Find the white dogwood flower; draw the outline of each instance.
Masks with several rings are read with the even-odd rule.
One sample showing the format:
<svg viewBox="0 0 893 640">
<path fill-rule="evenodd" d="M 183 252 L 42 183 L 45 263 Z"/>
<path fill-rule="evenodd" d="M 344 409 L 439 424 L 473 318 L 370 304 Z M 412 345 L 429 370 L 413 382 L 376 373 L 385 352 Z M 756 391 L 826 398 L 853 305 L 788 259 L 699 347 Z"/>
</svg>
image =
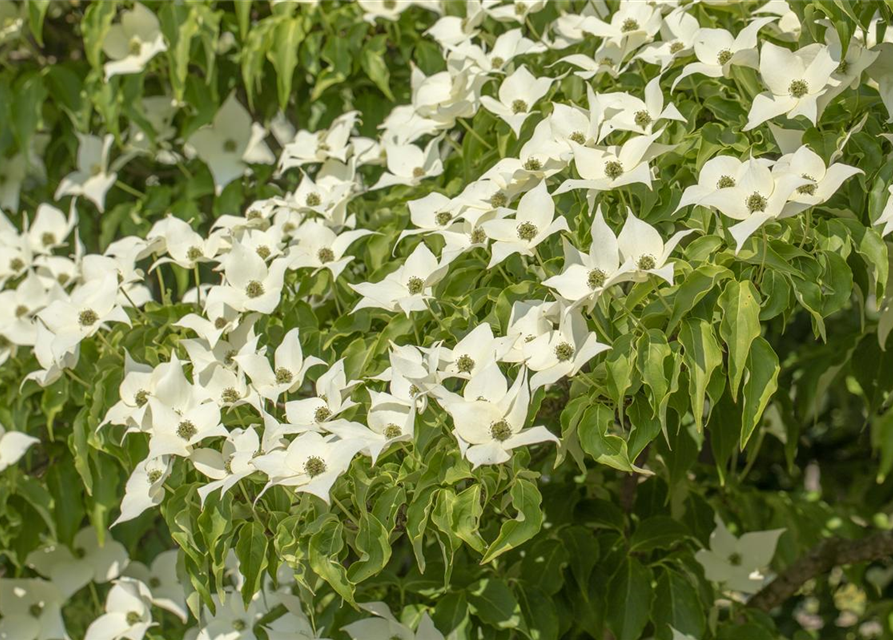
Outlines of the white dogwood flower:
<svg viewBox="0 0 893 640">
<path fill-rule="evenodd" d="M 26 563 L 38 573 L 52 581 L 67 599 L 90 582 L 102 584 L 118 578 L 129 562 L 129 558 L 126 548 L 105 532 L 104 541 L 100 544 L 95 528 L 91 526 L 83 529 L 75 535 L 71 549 L 61 544 L 52 544 L 42 547 L 28 555 Z"/>
<path fill-rule="evenodd" d="M 137 1 L 131 10 L 122 11 L 119 23 L 111 25 L 102 44 L 103 52 L 114 61 L 105 63 L 104 67 L 106 82 L 114 75 L 139 73 L 144 69 L 149 61 L 159 53 L 166 51 L 167 47 L 156 14 Z"/>
<path fill-rule="evenodd" d="M 102 138 L 87 134 L 78 134 L 79 144 L 77 158 L 77 170 L 62 178 L 53 197 L 57 200 L 65 196 L 82 196 L 93 202 L 100 212 L 104 211 L 106 194 L 117 181 L 117 173 L 109 171 L 109 154 L 115 137 L 109 133 Z"/>
<path fill-rule="evenodd" d="M 214 179 L 216 194 L 220 194 L 224 187 L 247 172 L 250 164 L 271 164 L 275 162 L 275 158 L 264 140 L 266 132 L 262 126 L 253 122 L 250 115 L 233 93 L 227 99 L 217 112 L 212 123 L 196 131 L 188 138 L 187 143 L 195 153 L 208 167 Z"/>
<path fill-rule="evenodd" d="M 547 189 L 545 181 L 541 181 L 538 185 L 529 191 L 520 199 L 514 219 L 506 218 L 487 221 L 481 225 L 486 235 L 494 241 L 492 246 L 491 257 L 488 268 L 492 268 L 510 256 L 516 253 L 526 256 L 533 256 L 536 247 L 553 234 L 562 231 L 569 231 L 567 220 L 560 214 L 556 219 L 554 202 Z"/>
<path fill-rule="evenodd" d="M 54 640 L 68 638 L 62 613 L 66 598 L 52 582 L 39 579 L 0 579 L 0 638 L 8 638 L 12 640 Z"/>
<path fill-rule="evenodd" d="M 274 361 L 272 366 L 265 355 L 251 351 L 234 357 L 235 361 L 251 380 L 252 385 L 261 398 L 276 402 L 282 394 L 294 392 L 302 386 L 307 371 L 312 367 L 326 363 L 314 356 L 304 357 L 299 338 L 299 328 L 294 328 L 285 335 L 274 353 Z"/>
<path fill-rule="evenodd" d="M 817 43 L 794 52 L 766 41 L 762 46 L 760 58 L 760 74 L 763 82 L 769 90 L 755 97 L 748 116 L 748 121 L 743 130 L 748 131 L 769 120 L 783 114 L 790 118 L 802 115 L 815 125 L 818 115 L 818 100 L 830 85 L 832 75 L 840 63 L 832 57 L 829 47 Z"/>
<path fill-rule="evenodd" d="M 88 628 L 84 640 L 143 640 L 150 627 L 154 626 L 151 613 L 152 597 L 150 589 L 139 580 L 124 577 L 118 580 L 108 593 L 105 609 L 106 613 L 94 620 Z"/>
<path fill-rule="evenodd" d="M 298 492 L 310 493 L 329 503 L 329 493 L 333 484 L 349 467 L 352 459 L 367 444 L 360 440 L 343 440 L 334 435 L 324 436 L 313 431 L 303 433 L 293 440 L 285 450 L 274 450 L 254 459 L 254 466 L 269 477 L 268 487 L 277 485 L 291 487 Z"/>
<path fill-rule="evenodd" d="M 801 187 L 814 184 L 813 180 L 804 178 L 797 174 L 786 172 L 776 176 L 765 162 L 752 159 L 745 162 L 746 166 L 733 186 L 718 189 L 713 193 L 700 199 L 699 205 L 716 208 L 725 215 L 740 222 L 728 229 L 737 244 L 736 254 L 741 249 L 745 241 L 763 224 L 780 216 L 789 198 L 795 190 Z"/>
<path fill-rule="evenodd" d="M 170 455 L 157 458 L 148 458 L 137 464 L 127 482 L 125 488 L 125 493 L 120 506 L 120 514 L 112 526 L 135 519 L 144 512 L 161 504 L 166 493 L 164 484 L 170 474 L 172 465 Z"/>
<path fill-rule="evenodd" d="M 758 32 L 764 27 L 778 18 L 772 17 L 761 17 L 753 20 L 735 36 L 726 30 L 719 28 L 703 28 L 698 30 L 694 43 L 694 52 L 698 61 L 686 65 L 671 85 L 673 90 L 682 79 L 694 74 L 700 74 L 712 78 L 729 77 L 731 66 L 737 65 L 754 68 L 758 66 L 757 41 Z"/>
<path fill-rule="evenodd" d="M 491 365 L 501 360 L 512 347 L 514 340 L 510 338 L 502 338 L 494 337 L 491 325 L 484 321 L 468 333 L 451 349 L 441 349 L 441 354 L 444 378 L 457 377 L 468 379 L 472 378 Z"/>
<path fill-rule="evenodd" d="M 739 537 L 732 535 L 717 514 L 715 519 L 716 529 L 710 534 L 709 549 L 701 549 L 695 554 L 695 558 L 704 568 L 706 578 L 730 590 L 751 594 L 760 590 L 767 580 L 763 572 L 771 562 L 779 538 L 786 529 L 779 529 L 747 533 Z"/>
<path fill-rule="evenodd" d="M 348 285 L 363 297 L 354 307 L 353 312 L 366 308 L 382 308 L 392 312 L 400 310 L 408 316 L 411 312 L 425 310 L 427 306 L 427 299 L 432 296 L 432 288 L 445 276 L 449 266 L 449 257 L 446 253 L 439 262 L 424 243 L 420 243 L 401 266 L 382 280 L 375 283 L 368 282 Z"/>
<path fill-rule="evenodd" d="M 353 243 L 361 238 L 373 234 L 371 230 L 361 229 L 345 231 L 337 234 L 329 227 L 317 221 L 308 221 L 300 226 L 297 232 L 298 243 L 290 247 L 288 255 L 290 269 L 313 268 L 315 273 L 322 269 L 328 269 L 336 280 L 354 257 L 344 255 Z"/>
<path fill-rule="evenodd" d="M 627 272 L 621 270 L 620 253 L 617 238 L 606 222 L 599 205 L 591 226 L 591 243 L 588 253 L 581 252 L 568 242 L 564 242 L 564 272 L 545 280 L 543 284 L 556 290 L 562 298 L 576 304 L 584 304 L 596 299 L 605 289 L 624 280 Z"/>
<path fill-rule="evenodd" d="M 671 145 L 658 144 L 654 141 L 661 135 L 662 129 L 648 135 L 634 136 L 620 145 L 591 148 L 578 145 L 574 147 L 574 156 L 575 166 L 581 179 L 566 179 L 556 191 L 555 196 L 571 190 L 583 188 L 596 191 L 609 191 L 628 184 L 642 183 L 650 187 L 652 178 L 649 162 L 656 157 L 672 149 Z"/>
<path fill-rule="evenodd" d="M 822 158 L 807 146 L 803 146 L 795 152 L 782 156 L 772 168 L 773 174 L 777 175 L 791 173 L 811 182 L 800 186 L 791 193 L 779 217 L 785 218 L 822 203 L 831 198 L 844 181 L 857 174 L 864 173 L 861 169 L 841 163 L 833 163 L 827 168 Z"/>
<path fill-rule="evenodd" d="M 509 125 L 516 137 L 520 137 L 521 128 L 536 104 L 549 90 L 554 80 L 546 77 L 537 78 L 530 73 L 525 65 L 521 65 L 510 75 L 503 80 L 498 91 L 498 99 L 487 96 L 481 96 L 481 103 L 484 107 Z"/>
<path fill-rule="evenodd" d="M 510 389 L 498 366 L 494 364 L 469 381 L 463 393 L 464 399 L 446 402 L 444 408 L 453 419 L 454 432 L 464 457 L 470 461 L 474 468 L 483 465 L 499 464 L 508 461 L 514 448 L 547 441 L 558 442 L 557 438 L 542 425 L 525 429 L 530 397 L 525 370 L 520 371 Z"/>
<path fill-rule="evenodd" d="M 644 280 L 649 275 L 654 275 L 663 279 L 672 285 L 673 281 L 675 264 L 667 261 L 679 242 L 693 230 L 678 231 L 665 243 L 656 229 L 638 218 L 628 208 L 628 214 L 624 225 L 617 237 L 617 242 L 623 262 L 621 270 L 630 274 L 630 279 Z"/>
<path fill-rule="evenodd" d="M 197 490 L 202 506 L 210 494 L 219 489 L 222 496 L 241 480 L 257 471 L 251 462 L 260 450 L 260 441 L 254 428 L 237 428 L 230 432 L 219 451 L 212 448 L 201 448 L 193 450 L 190 455 L 190 460 L 198 471 L 212 480 Z"/>
<path fill-rule="evenodd" d="M 387 169 L 371 189 L 375 190 L 396 185 L 403 185 L 414 186 L 420 184 L 422 180 L 440 175 L 443 171 L 443 163 L 440 156 L 440 138 L 433 138 L 424 149 L 412 144 L 398 144 L 385 141 L 383 145 L 387 160 Z"/>
</svg>

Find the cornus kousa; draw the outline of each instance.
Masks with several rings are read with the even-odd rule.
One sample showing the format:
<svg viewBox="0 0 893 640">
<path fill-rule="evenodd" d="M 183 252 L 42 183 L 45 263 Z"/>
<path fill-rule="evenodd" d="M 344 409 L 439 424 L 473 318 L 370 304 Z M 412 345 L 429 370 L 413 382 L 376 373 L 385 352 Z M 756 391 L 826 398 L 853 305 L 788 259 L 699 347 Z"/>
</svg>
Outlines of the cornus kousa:
<svg viewBox="0 0 893 640">
<path fill-rule="evenodd" d="M 539 639 L 698 640 L 891 637 L 890 541 L 893 314 L 888 237 L 893 227 L 893 138 L 887 121 L 893 100 L 893 17 L 889 3 L 599 0 L 363 0 L 355 2 L 0 2 L 0 490 L 0 640 L 432 640 Z"/>
</svg>

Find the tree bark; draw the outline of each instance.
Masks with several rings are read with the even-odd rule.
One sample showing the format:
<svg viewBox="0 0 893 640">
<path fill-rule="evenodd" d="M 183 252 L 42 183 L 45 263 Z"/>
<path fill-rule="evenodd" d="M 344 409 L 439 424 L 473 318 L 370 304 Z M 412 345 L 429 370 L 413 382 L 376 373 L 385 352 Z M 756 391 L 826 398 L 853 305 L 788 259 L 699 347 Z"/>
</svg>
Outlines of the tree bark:
<svg viewBox="0 0 893 640">
<path fill-rule="evenodd" d="M 827 572 L 836 566 L 842 566 L 881 559 L 893 555 L 893 532 L 879 532 L 858 540 L 850 540 L 839 538 L 830 538 L 817 545 L 804 556 L 797 560 L 748 601 L 748 606 L 766 612 L 779 606 L 792 596 L 809 580 Z"/>
</svg>

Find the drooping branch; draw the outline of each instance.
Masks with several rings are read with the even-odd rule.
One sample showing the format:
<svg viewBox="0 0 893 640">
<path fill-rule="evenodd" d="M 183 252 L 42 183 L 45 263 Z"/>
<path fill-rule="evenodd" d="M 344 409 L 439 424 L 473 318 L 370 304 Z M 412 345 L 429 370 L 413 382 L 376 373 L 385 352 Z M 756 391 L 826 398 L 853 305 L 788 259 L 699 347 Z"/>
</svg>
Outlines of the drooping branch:
<svg viewBox="0 0 893 640">
<path fill-rule="evenodd" d="M 858 540 L 849 540 L 841 538 L 830 538 L 819 544 L 791 565 L 748 601 L 748 606 L 767 612 L 780 605 L 793 595 L 809 580 L 830 571 L 834 566 L 842 566 L 881 559 L 893 555 L 893 532 L 879 532 Z"/>
</svg>

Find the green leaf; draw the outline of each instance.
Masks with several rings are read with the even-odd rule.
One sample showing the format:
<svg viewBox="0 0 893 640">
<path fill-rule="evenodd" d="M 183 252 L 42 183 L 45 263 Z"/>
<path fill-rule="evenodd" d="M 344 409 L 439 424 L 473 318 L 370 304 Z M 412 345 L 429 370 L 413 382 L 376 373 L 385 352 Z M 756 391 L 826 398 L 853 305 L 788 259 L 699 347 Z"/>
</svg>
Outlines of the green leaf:
<svg viewBox="0 0 893 640">
<path fill-rule="evenodd" d="M 760 337 L 755 340 L 747 361 L 747 378 L 744 383 L 743 390 L 742 428 L 740 438 L 740 447 L 744 449 L 772 396 L 778 388 L 778 378 L 780 370 L 779 360 L 773 349 L 766 340 Z"/>
<path fill-rule="evenodd" d="M 690 273 L 676 291 L 673 302 L 673 311 L 667 325 L 666 333 L 671 334 L 686 313 L 693 309 L 720 281 L 732 277 L 731 271 L 718 265 L 712 264 L 703 264 Z"/>
<path fill-rule="evenodd" d="M 542 590 L 533 585 L 522 584 L 518 591 L 518 599 L 523 617 L 523 624 L 521 631 L 531 640 L 557 640 L 560 632 L 559 615 L 553 600 Z"/>
<path fill-rule="evenodd" d="M 293 78 L 298 59 L 298 49 L 304 38 L 303 20 L 300 16 L 282 21 L 276 26 L 273 39 L 275 46 L 268 54 L 277 74 L 277 90 L 280 109 L 285 109 L 288 104 L 291 93 Z"/>
<path fill-rule="evenodd" d="M 652 609 L 652 620 L 660 640 L 673 640 L 673 634 L 670 627 L 696 638 L 703 637 L 706 625 L 705 612 L 706 608 L 699 597 L 697 589 L 689 577 L 663 566 L 659 572 Z"/>
<path fill-rule="evenodd" d="M 652 579 L 652 572 L 641 564 L 636 558 L 629 556 L 624 559 L 608 585 L 607 612 L 607 625 L 617 640 L 639 640 L 649 619 L 651 607 L 654 597 L 651 585 Z"/>
<path fill-rule="evenodd" d="M 758 294 L 749 280 L 744 282 L 732 281 L 727 284 L 720 297 L 718 303 L 722 311 L 722 317 L 720 325 L 720 334 L 727 347 L 729 356 L 728 361 L 729 383 L 732 399 L 737 402 L 737 395 L 752 342 L 760 335 L 759 309 Z"/>
<path fill-rule="evenodd" d="M 311 537 L 308 549 L 310 566 L 316 574 L 325 580 L 344 599 L 350 603 L 354 604 L 353 587 L 347 577 L 347 573 L 341 562 L 341 552 L 344 546 L 343 537 L 343 527 L 340 521 L 333 516 L 324 516 L 320 524 L 315 523 L 316 530 Z"/>
<path fill-rule="evenodd" d="M 517 628 L 521 622 L 521 609 L 512 591 L 504 581 L 496 579 L 484 578 L 473 584 L 466 590 L 467 598 L 473 613 L 485 623 L 498 629 Z"/>
<path fill-rule="evenodd" d="M 241 589 L 241 593 L 245 607 L 249 605 L 255 593 L 260 589 L 262 574 L 267 565 L 267 539 L 264 526 L 258 522 L 247 522 L 240 528 L 238 540 L 235 548 L 236 556 L 239 561 L 239 571 L 244 577 L 244 583 Z"/>
<path fill-rule="evenodd" d="M 360 62 L 367 75 L 390 101 L 395 101 L 395 97 L 391 91 L 389 83 L 390 75 L 385 59 L 387 54 L 387 34 L 381 34 L 372 38 L 365 44 L 361 53 Z"/>
<path fill-rule="evenodd" d="M 542 497 L 535 484 L 527 480 L 518 478 L 513 485 L 510 492 L 512 504 L 517 513 L 515 518 L 502 524 L 499 534 L 492 544 L 488 548 L 480 564 L 486 564 L 508 551 L 521 545 L 538 533 L 542 525 L 544 517 L 540 506 Z"/>
<path fill-rule="evenodd" d="M 359 558 L 350 565 L 347 572 L 348 579 L 355 584 L 363 581 L 379 573 L 386 565 L 391 556 L 391 549 L 388 539 L 388 533 L 386 529 L 378 519 L 370 513 L 364 512 L 360 519 L 360 526 L 355 543 Z"/>
<path fill-rule="evenodd" d="M 669 549 L 685 540 L 689 535 L 687 528 L 672 518 L 665 516 L 654 516 L 643 521 L 639 524 L 629 542 L 629 548 L 631 553 L 648 553 L 656 549 Z"/>
<path fill-rule="evenodd" d="M 689 377 L 689 391 L 691 399 L 691 410 L 697 427 L 700 432 L 703 428 L 703 414 L 707 387 L 714 370 L 722 365 L 722 350 L 715 336 L 711 324 L 704 320 L 691 318 L 682 323 L 679 334 L 679 341 L 683 347 L 684 362 L 687 368 Z"/>
<path fill-rule="evenodd" d="M 251 16 L 252 0 L 240 0 L 239 2 L 235 2 L 233 7 L 236 13 L 239 29 L 240 37 L 244 39 L 249 28 L 250 24 Z"/>
<path fill-rule="evenodd" d="M 116 13 L 118 0 L 110 0 L 106 2 L 90 3 L 85 10 L 83 19 L 81 23 L 81 31 L 83 35 L 85 55 L 92 67 L 99 68 L 102 62 L 100 57 L 103 43 Z"/>
<path fill-rule="evenodd" d="M 43 32 L 43 25 L 46 13 L 50 3 L 49 0 L 27 0 L 29 24 L 30 30 L 39 46 L 44 47 Z"/>
</svg>

